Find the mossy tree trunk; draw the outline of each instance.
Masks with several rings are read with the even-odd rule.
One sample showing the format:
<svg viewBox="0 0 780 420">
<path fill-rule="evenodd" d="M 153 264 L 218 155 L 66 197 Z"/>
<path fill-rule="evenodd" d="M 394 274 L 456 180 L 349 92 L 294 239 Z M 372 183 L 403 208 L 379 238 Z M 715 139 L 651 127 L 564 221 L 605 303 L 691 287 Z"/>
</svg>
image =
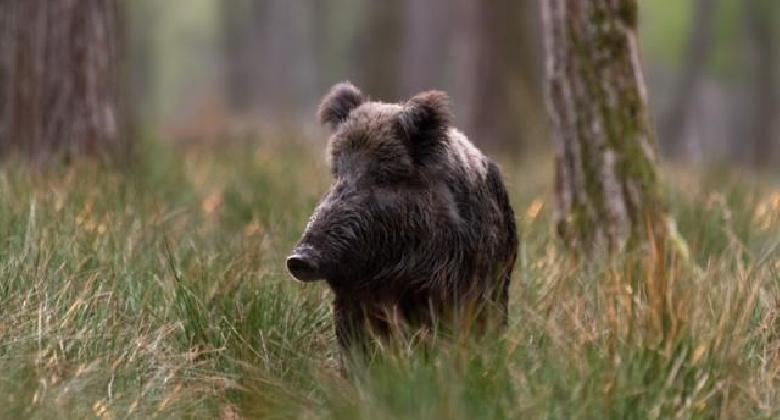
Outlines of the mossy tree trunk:
<svg viewBox="0 0 780 420">
<path fill-rule="evenodd" d="M 648 115 L 646 91 L 638 55 L 637 34 L 637 0 L 541 0 L 547 53 L 548 104 L 553 126 L 555 145 L 555 173 L 556 227 L 559 234 L 572 248 L 589 252 L 606 249 L 613 253 L 632 247 L 650 234 L 663 234 L 662 211 L 659 199 L 655 139 Z"/>
<path fill-rule="evenodd" d="M 120 46 L 121 36 L 120 4 L 115 0 L 2 0 L 0 4 L 0 151 L 26 154 L 35 160 L 47 160 L 52 157 L 69 157 L 75 155 L 114 155 L 127 152 L 120 110 Z"/>
</svg>

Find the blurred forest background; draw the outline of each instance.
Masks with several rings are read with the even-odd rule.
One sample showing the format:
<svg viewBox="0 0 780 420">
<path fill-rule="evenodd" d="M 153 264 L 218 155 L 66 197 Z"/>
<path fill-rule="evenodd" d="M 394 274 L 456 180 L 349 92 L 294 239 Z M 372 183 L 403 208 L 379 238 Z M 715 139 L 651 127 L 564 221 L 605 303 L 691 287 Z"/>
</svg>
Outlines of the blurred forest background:
<svg viewBox="0 0 780 420">
<path fill-rule="evenodd" d="M 452 95 L 457 122 L 475 142 L 489 149 L 532 153 L 549 148 L 543 93 L 543 51 L 538 4 L 534 1 L 492 0 L 485 2 L 440 0 L 383 2 L 367 0 L 229 0 L 139 0 L 128 3 L 129 59 L 133 94 L 144 127 L 162 129 L 163 137 L 179 140 L 214 140 L 278 130 L 306 135 L 313 133 L 315 108 L 321 95 L 335 82 L 349 79 L 375 98 L 394 102 L 426 89 L 444 89 Z M 780 153 L 780 3 L 772 0 L 657 0 L 641 3 L 641 42 L 652 107 L 663 155 L 685 162 L 772 166 Z"/>
</svg>

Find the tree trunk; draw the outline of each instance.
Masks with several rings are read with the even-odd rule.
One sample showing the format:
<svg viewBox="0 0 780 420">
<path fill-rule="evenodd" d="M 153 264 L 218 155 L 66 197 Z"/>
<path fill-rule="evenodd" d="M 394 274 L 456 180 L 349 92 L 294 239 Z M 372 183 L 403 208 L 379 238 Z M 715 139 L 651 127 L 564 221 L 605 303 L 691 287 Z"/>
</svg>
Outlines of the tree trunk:
<svg viewBox="0 0 780 420">
<path fill-rule="evenodd" d="M 0 150 L 4 155 L 10 152 L 26 154 L 36 160 L 87 154 L 103 156 L 125 152 L 121 131 L 119 50 L 121 37 L 120 7 L 117 0 L 1 0 L 0 5 L 0 124 Z"/>
<path fill-rule="evenodd" d="M 541 0 L 547 51 L 548 104 L 553 126 L 555 145 L 555 177 L 556 225 L 558 233 L 572 248 L 590 251 L 606 248 L 613 253 L 631 247 L 651 231 L 654 236 L 663 232 L 655 163 L 656 146 L 648 115 L 646 93 L 638 52 L 637 37 L 637 0 Z"/>
</svg>

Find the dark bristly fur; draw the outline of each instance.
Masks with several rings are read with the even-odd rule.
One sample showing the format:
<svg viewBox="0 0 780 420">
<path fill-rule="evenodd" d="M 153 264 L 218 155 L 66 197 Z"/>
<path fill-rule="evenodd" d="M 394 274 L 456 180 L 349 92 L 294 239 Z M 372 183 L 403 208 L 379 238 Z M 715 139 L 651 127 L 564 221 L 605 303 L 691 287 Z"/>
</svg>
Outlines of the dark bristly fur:
<svg viewBox="0 0 780 420">
<path fill-rule="evenodd" d="M 466 137 L 452 127 L 447 96 L 442 92 L 424 92 L 401 105 L 366 101 L 358 89 L 348 83 L 333 87 L 320 106 L 320 120 L 335 130 L 330 140 L 331 162 L 335 183 L 314 212 L 299 244 L 288 259 L 288 266 L 294 277 L 307 281 L 325 279 L 334 291 L 337 336 L 343 348 L 362 342 L 368 333 L 386 336 L 402 327 L 416 330 L 433 328 L 434 324 L 452 329 L 472 328 L 478 331 L 492 325 L 501 326 L 506 322 L 509 284 L 518 246 L 513 211 L 498 167 L 475 148 Z"/>
</svg>

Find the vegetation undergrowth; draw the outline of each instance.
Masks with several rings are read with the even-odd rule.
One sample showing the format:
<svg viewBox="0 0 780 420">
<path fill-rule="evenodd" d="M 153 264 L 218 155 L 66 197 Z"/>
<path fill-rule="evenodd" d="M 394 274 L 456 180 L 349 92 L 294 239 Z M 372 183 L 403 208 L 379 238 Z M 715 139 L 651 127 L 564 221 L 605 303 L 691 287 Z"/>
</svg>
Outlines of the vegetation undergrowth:
<svg viewBox="0 0 780 420">
<path fill-rule="evenodd" d="M 343 370 L 333 332 L 329 290 L 323 285 L 299 285 L 288 276 L 282 263 L 330 180 L 322 156 L 301 143 L 270 143 L 263 145 L 233 145 L 216 148 L 193 147 L 175 151 L 158 144 L 150 145 L 140 167 L 122 172 L 86 162 L 36 173 L 9 161 L 0 172 L 0 385 L 0 418 L 104 417 L 441 418 L 649 418 L 779 417 L 780 411 L 780 191 L 777 186 L 726 173 L 667 172 L 669 206 L 701 272 L 689 271 L 660 244 L 605 264 L 578 264 L 566 256 L 550 229 L 548 167 L 509 161 L 503 163 L 521 231 L 522 246 L 512 287 L 509 327 L 504 335 L 486 342 L 440 341 L 431 352 L 404 345 L 383 352 L 372 363 Z"/>
</svg>

